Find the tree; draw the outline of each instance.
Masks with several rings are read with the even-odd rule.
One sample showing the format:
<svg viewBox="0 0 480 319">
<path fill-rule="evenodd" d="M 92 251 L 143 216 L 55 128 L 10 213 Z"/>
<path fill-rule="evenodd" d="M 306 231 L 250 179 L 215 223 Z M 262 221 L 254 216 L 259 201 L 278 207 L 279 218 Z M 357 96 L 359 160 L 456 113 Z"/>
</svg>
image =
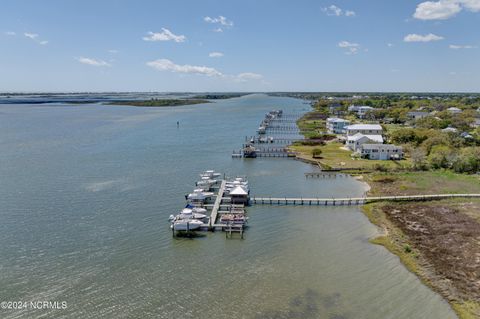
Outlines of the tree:
<svg viewBox="0 0 480 319">
<path fill-rule="evenodd" d="M 452 156 L 453 149 L 445 145 L 436 145 L 434 146 L 433 146 L 428 157 L 428 161 L 431 167 L 435 169 L 443 168 L 447 168 L 452 164 L 448 161 Z"/>
<path fill-rule="evenodd" d="M 414 148 L 411 153 L 411 157 L 413 164 L 413 168 L 416 169 L 423 170 L 427 168 L 426 161 L 425 163 L 426 157 L 426 153 L 424 149 L 422 148 Z"/>
<path fill-rule="evenodd" d="M 317 158 L 321 157 L 322 151 L 320 148 L 315 148 L 312 150 L 312 154 L 313 158 Z"/>
</svg>

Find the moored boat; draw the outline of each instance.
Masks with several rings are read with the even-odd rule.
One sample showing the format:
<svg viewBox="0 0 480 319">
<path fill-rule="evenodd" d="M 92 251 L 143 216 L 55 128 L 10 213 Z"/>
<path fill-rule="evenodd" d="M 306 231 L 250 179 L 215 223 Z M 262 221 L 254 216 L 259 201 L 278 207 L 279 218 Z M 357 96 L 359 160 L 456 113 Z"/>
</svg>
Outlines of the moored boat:
<svg viewBox="0 0 480 319">
<path fill-rule="evenodd" d="M 171 227 L 173 230 L 180 231 L 189 231 L 198 229 L 204 224 L 201 221 L 193 219 L 179 219 L 181 220 L 176 220 L 172 223 Z"/>
</svg>

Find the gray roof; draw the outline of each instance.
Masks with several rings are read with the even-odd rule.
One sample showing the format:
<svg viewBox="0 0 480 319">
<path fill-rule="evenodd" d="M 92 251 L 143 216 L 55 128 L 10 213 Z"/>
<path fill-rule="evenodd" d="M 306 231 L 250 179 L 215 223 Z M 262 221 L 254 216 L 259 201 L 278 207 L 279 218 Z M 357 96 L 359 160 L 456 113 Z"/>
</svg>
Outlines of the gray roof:
<svg viewBox="0 0 480 319">
<path fill-rule="evenodd" d="M 372 141 L 380 143 L 383 143 L 383 139 L 382 135 L 368 135 L 360 133 L 357 133 L 352 136 L 348 136 L 347 139 L 348 140 L 357 141 L 363 138 L 367 138 Z"/>
<path fill-rule="evenodd" d="M 427 115 L 431 114 L 429 112 L 417 111 L 413 111 L 406 113 L 409 115 L 415 115 L 413 116 L 420 115 Z"/>
<path fill-rule="evenodd" d="M 378 124 L 353 124 L 355 125 L 350 125 L 345 128 L 348 130 L 383 130 L 382 126 Z"/>
<path fill-rule="evenodd" d="M 389 149 L 391 150 L 398 149 L 402 150 L 402 147 L 391 144 L 364 144 L 360 147 L 363 149 Z"/>
</svg>

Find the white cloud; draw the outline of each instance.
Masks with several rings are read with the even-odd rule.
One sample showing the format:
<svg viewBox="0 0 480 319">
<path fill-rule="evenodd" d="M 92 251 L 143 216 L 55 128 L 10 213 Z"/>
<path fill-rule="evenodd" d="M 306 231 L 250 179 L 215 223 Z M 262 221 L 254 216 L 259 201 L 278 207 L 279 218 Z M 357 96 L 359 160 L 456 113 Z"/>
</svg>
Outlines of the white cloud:
<svg viewBox="0 0 480 319">
<path fill-rule="evenodd" d="M 458 50 L 459 49 L 472 49 L 477 48 L 477 46 L 467 45 L 449 45 L 449 48 L 452 49 Z"/>
<path fill-rule="evenodd" d="M 183 42 L 187 39 L 184 35 L 176 35 L 169 30 L 165 28 L 162 28 L 162 32 L 148 32 L 148 36 L 141 38 L 145 41 L 173 41 L 178 43 Z"/>
<path fill-rule="evenodd" d="M 404 41 L 407 42 L 427 42 L 443 40 L 444 39 L 442 36 L 438 36 L 434 34 L 430 33 L 426 35 L 412 34 L 408 34 L 408 35 L 404 37 Z"/>
<path fill-rule="evenodd" d="M 345 54 L 350 54 L 348 55 L 356 54 L 358 53 L 360 46 L 360 45 L 356 43 L 352 43 L 347 41 L 342 41 L 338 43 L 338 47 L 345 49 L 346 49 Z"/>
<path fill-rule="evenodd" d="M 350 10 L 344 10 L 337 6 L 332 4 L 332 5 L 322 8 L 321 10 L 325 13 L 330 16 L 340 16 L 344 15 L 348 17 L 351 17 L 356 15 L 356 13 L 354 11 Z"/>
<path fill-rule="evenodd" d="M 394 45 L 391 43 L 387 43 L 388 48 L 389 47 L 393 47 Z"/>
<path fill-rule="evenodd" d="M 219 27 L 220 28 L 213 29 L 214 32 L 219 32 L 217 33 L 223 32 L 223 29 Z"/>
<path fill-rule="evenodd" d="M 15 36 L 16 34 L 16 32 L 11 31 L 7 31 L 3 33 L 6 35 L 11 36 Z"/>
<path fill-rule="evenodd" d="M 248 72 L 244 72 L 246 73 L 241 73 L 236 76 L 236 80 L 240 82 L 245 82 L 249 80 L 260 80 L 264 77 L 260 74 Z"/>
<path fill-rule="evenodd" d="M 104 66 L 109 67 L 112 65 L 102 60 L 100 60 L 84 57 L 79 57 L 75 59 L 81 63 L 93 66 L 101 67 Z"/>
<path fill-rule="evenodd" d="M 217 24 L 219 24 L 226 27 L 231 27 L 234 25 L 233 21 L 229 20 L 225 17 L 220 15 L 217 18 L 213 18 L 208 16 L 204 17 L 204 21 L 208 23 Z"/>
<path fill-rule="evenodd" d="M 440 0 L 438 1 L 426 1 L 419 4 L 418 5 L 415 12 L 413 16 L 417 19 L 424 20 L 441 20 L 448 19 L 454 16 L 460 12 L 464 9 L 469 11 L 476 12 L 480 11 L 480 0 Z"/>
<path fill-rule="evenodd" d="M 359 47 L 359 44 L 355 43 L 353 43 L 346 41 L 342 41 L 338 43 L 338 46 L 342 48 L 357 47 Z"/>
<path fill-rule="evenodd" d="M 154 61 L 148 62 L 147 61 L 146 65 L 160 71 L 168 71 L 176 73 L 204 75 L 210 77 L 215 77 L 236 82 L 246 82 L 251 80 L 258 81 L 260 80 L 263 81 L 263 76 L 257 73 L 247 72 L 241 73 L 237 75 L 232 75 L 224 74 L 214 68 L 209 67 L 205 66 L 183 65 L 176 64 L 170 60 L 166 59 L 159 59 Z"/>
<path fill-rule="evenodd" d="M 107 51 L 112 54 L 117 54 L 119 51 L 115 49 L 111 49 Z"/>
<path fill-rule="evenodd" d="M 175 63 L 167 59 L 158 59 L 158 60 L 147 62 L 147 65 L 151 67 L 160 71 L 169 71 L 177 73 L 196 74 L 204 75 L 212 77 L 213 75 L 218 77 L 223 76 L 222 73 L 213 68 L 204 66 L 182 65 L 175 64 Z"/>
<path fill-rule="evenodd" d="M 28 32 L 24 33 L 24 36 L 33 40 L 37 39 L 39 35 L 35 33 L 26 33 Z"/>
<path fill-rule="evenodd" d="M 223 57 L 224 55 L 223 53 L 219 52 L 211 52 L 210 54 L 209 52 L 209 57 L 215 58 L 216 57 Z"/>
<path fill-rule="evenodd" d="M 24 36 L 36 42 L 41 45 L 45 45 L 48 44 L 48 41 L 44 40 L 40 40 L 39 38 L 39 34 L 35 33 L 24 32 Z"/>
</svg>

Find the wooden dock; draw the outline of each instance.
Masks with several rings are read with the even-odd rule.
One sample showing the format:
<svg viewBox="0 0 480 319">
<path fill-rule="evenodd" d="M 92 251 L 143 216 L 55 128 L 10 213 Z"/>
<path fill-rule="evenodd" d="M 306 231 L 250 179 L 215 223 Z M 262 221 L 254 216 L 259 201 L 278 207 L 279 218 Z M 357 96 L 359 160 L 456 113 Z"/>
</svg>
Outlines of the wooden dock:
<svg viewBox="0 0 480 319">
<path fill-rule="evenodd" d="M 210 213 L 209 225 L 211 228 L 215 224 L 217 217 L 218 211 L 220 207 L 223 197 L 224 192 L 225 190 L 226 180 L 222 180 L 218 193 L 212 208 L 211 215 Z"/>
<path fill-rule="evenodd" d="M 351 175 L 344 173 L 333 171 L 322 171 L 318 172 L 311 172 L 305 173 L 305 177 L 308 178 L 335 178 L 340 177 L 344 178 L 351 177 Z"/>
<path fill-rule="evenodd" d="M 367 203 L 383 201 L 420 201 L 435 200 L 453 198 L 480 198 L 480 194 L 434 194 L 430 195 L 411 195 L 389 196 L 365 197 L 339 198 L 312 198 L 268 197 L 251 197 L 251 204 L 274 205 L 304 205 L 308 206 L 312 205 L 321 206 L 333 206 L 356 205 L 362 205 Z"/>
</svg>

